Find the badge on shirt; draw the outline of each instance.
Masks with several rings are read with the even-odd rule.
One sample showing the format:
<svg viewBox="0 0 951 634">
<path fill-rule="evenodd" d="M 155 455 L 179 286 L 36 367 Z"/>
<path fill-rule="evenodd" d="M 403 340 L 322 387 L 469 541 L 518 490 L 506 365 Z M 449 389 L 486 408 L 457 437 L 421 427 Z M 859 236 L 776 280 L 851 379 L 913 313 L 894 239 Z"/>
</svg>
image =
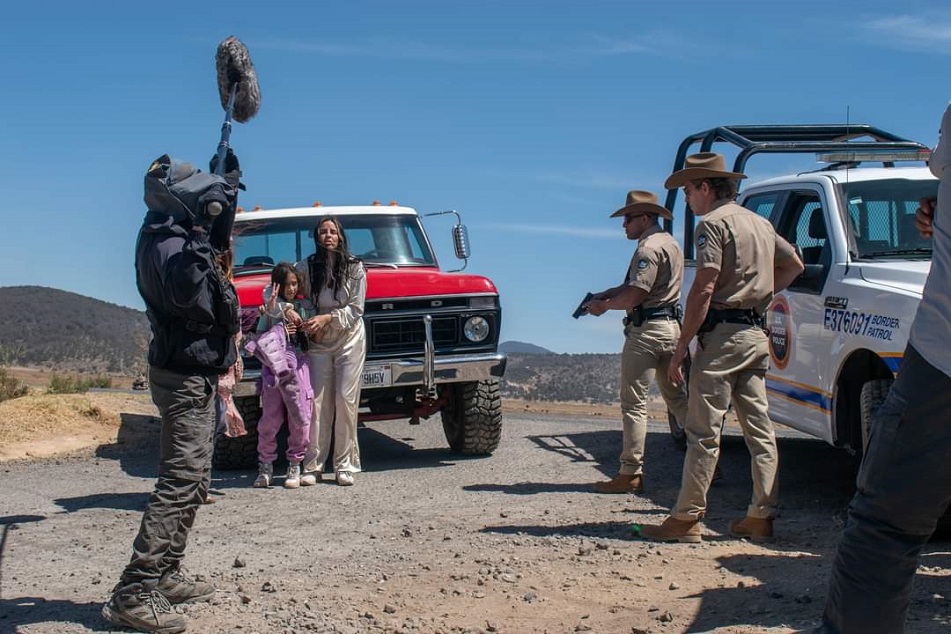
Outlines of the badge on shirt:
<svg viewBox="0 0 951 634">
<path fill-rule="evenodd" d="M 696 243 L 698 248 L 703 248 L 705 245 L 707 241 L 705 234 L 700 234 L 697 238 Z"/>
<path fill-rule="evenodd" d="M 648 260 L 644 259 L 639 259 L 636 265 L 638 270 L 642 270 L 646 269 L 649 264 Z"/>
</svg>

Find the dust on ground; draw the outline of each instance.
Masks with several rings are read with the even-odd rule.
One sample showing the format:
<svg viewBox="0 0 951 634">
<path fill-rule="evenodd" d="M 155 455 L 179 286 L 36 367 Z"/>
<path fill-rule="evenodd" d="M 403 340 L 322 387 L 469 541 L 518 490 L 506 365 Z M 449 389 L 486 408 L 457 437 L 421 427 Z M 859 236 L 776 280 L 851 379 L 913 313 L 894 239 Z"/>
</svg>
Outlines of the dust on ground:
<svg viewBox="0 0 951 634">
<path fill-rule="evenodd" d="M 661 404 L 652 404 L 645 494 L 636 496 L 593 495 L 590 484 L 615 474 L 620 435 L 617 408 L 586 405 L 507 402 L 501 446 L 491 458 L 458 457 L 447 449 L 438 418 L 414 426 L 405 421 L 376 422 L 360 430 L 364 468 L 354 487 L 336 487 L 329 478 L 320 486 L 295 490 L 250 488 L 253 471 L 215 472 L 212 485 L 215 504 L 202 508 L 189 542 L 188 570 L 213 582 L 219 590 L 212 603 L 175 608 L 187 615 L 190 632 L 213 634 L 313 633 L 318 634 L 566 634 L 578 632 L 617 634 L 693 632 L 790 634 L 817 622 L 854 469 L 847 456 L 821 442 L 787 434 L 780 440 L 783 515 L 777 522 L 777 542 L 765 546 L 726 538 L 726 525 L 744 511 L 750 495 L 749 458 L 740 436 L 725 435 L 721 462 L 725 477 L 712 490 L 703 544 L 657 545 L 631 540 L 631 524 L 661 521 L 679 489 L 682 454 L 672 447 Z M 113 631 L 98 614 L 125 561 L 154 480 L 159 426 L 148 393 L 90 393 L 50 399 L 38 394 L 0 408 L 0 430 L 18 439 L 23 454 L 0 465 L 5 490 L 0 502 L 0 631 L 21 634 L 72 634 Z M 951 548 L 940 543 L 929 545 L 922 556 L 907 631 L 911 634 L 934 634 L 951 628 Z"/>
</svg>

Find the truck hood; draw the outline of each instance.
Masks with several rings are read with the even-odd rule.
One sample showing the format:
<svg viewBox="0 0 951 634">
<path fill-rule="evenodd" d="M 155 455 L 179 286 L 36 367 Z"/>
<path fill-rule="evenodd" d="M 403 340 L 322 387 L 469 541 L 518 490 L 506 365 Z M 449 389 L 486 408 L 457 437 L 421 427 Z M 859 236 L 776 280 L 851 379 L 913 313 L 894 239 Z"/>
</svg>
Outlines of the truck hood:
<svg viewBox="0 0 951 634">
<path fill-rule="evenodd" d="M 914 294 L 920 297 L 931 266 L 931 260 L 924 260 L 920 261 L 910 261 L 879 263 L 861 263 L 861 278 L 869 283 L 892 288 Z"/>
<path fill-rule="evenodd" d="M 495 285 L 487 278 L 476 275 L 457 273 L 446 273 L 432 267 L 412 268 L 378 268 L 374 267 L 367 270 L 367 300 L 391 299 L 415 297 L 484 294 L 498 294 Z M 237 272 L 234 282 L 242 306 L 257 306 L 263 302 L 263 290 L 270 280 L 270 272 L 256 272 L 250 273 Z"/>
</svg>

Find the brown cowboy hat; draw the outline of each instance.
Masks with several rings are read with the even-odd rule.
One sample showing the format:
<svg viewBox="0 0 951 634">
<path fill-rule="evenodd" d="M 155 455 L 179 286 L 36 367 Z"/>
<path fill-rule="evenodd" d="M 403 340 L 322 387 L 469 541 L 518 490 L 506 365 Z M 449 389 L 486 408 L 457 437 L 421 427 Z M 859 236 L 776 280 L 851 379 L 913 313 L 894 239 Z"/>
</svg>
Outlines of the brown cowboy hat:
<svg viewBox="0 0 951 634">
<path fill-rule="evenodd" d="M 640 213 L 649 213 L 657 215 L 667 219 L 672 219 L 671 212 L 659 204 L 656 195 L 650 192 L 638 190 L 632 190 L 628 192 L 625 206 L 614 212 L 610 217 L 617 217 Z"/>
<path fill-rule="evenodd" d="M 686 157 L 684 167 L 670 175 L 664 185 L 666 189 L 675 189 L 690 181 L 708 178 L 746 179 L 746 175 L 736 172 L 727 171 L 723 155 L 711 152 L 701 152 Z"/>
</svg>

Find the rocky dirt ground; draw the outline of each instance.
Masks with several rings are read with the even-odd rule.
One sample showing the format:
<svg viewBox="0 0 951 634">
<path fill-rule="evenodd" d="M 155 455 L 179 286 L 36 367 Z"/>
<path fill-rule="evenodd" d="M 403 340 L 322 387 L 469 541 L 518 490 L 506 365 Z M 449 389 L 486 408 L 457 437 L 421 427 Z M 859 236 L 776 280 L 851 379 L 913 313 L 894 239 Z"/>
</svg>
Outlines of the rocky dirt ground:
<svg viewBox="0 0 951 634">
<path fill-rule="evenodd" d="M 854 460 L 820 442 L 787 434 L 780 440 L 783 508 L 774 544 L 758 545 L 723 537 L 729 520 L 742 514 L 750 494 L 749 461 L 740 437 L 727 436 L 721 461 L 725 476 L 714 488 L 702 545 L 653 545 L 630 539 L 631 523 L 660 521 L 676 496 L 682 459 L 661 425 L 651 428 L 646 493 L 640 496 L 602 496 L 590 492 L 590 483 L 614 474 L 620 437 L 614 408 L 508 403 L 503 442 L 491 458 L 463 459 L 448 452 L 438 421 L 373 423 L 360 433 L 365 470 L 350 489 L 331 484 L 296 490 L 250 488 L 253 472 L 215 472 L 213 486 L 216 502 L 201 509 L 189 546 L 188 570 L 214 582 L 220 590 L 212 603 L 184 607 L 191 633 L 479 633 L 795 632 L 816 623 L 821 610 L 829 564 L 851 489 Z M 147 395 L 126 393 L 60 397 L 57 402 L 0 405 L 0 483 L 0 632 L 43 634 L 111 631 L 98 614 L 125 561 L 155 474 L 157 427 Z M 951 543 L 934 542 L 922 556 L 908 628 L 913 633 L 943 632 L 951 629 Z M 21 429 L 32 426 L 44 439 L 39 444 Z"/>
</svg>

